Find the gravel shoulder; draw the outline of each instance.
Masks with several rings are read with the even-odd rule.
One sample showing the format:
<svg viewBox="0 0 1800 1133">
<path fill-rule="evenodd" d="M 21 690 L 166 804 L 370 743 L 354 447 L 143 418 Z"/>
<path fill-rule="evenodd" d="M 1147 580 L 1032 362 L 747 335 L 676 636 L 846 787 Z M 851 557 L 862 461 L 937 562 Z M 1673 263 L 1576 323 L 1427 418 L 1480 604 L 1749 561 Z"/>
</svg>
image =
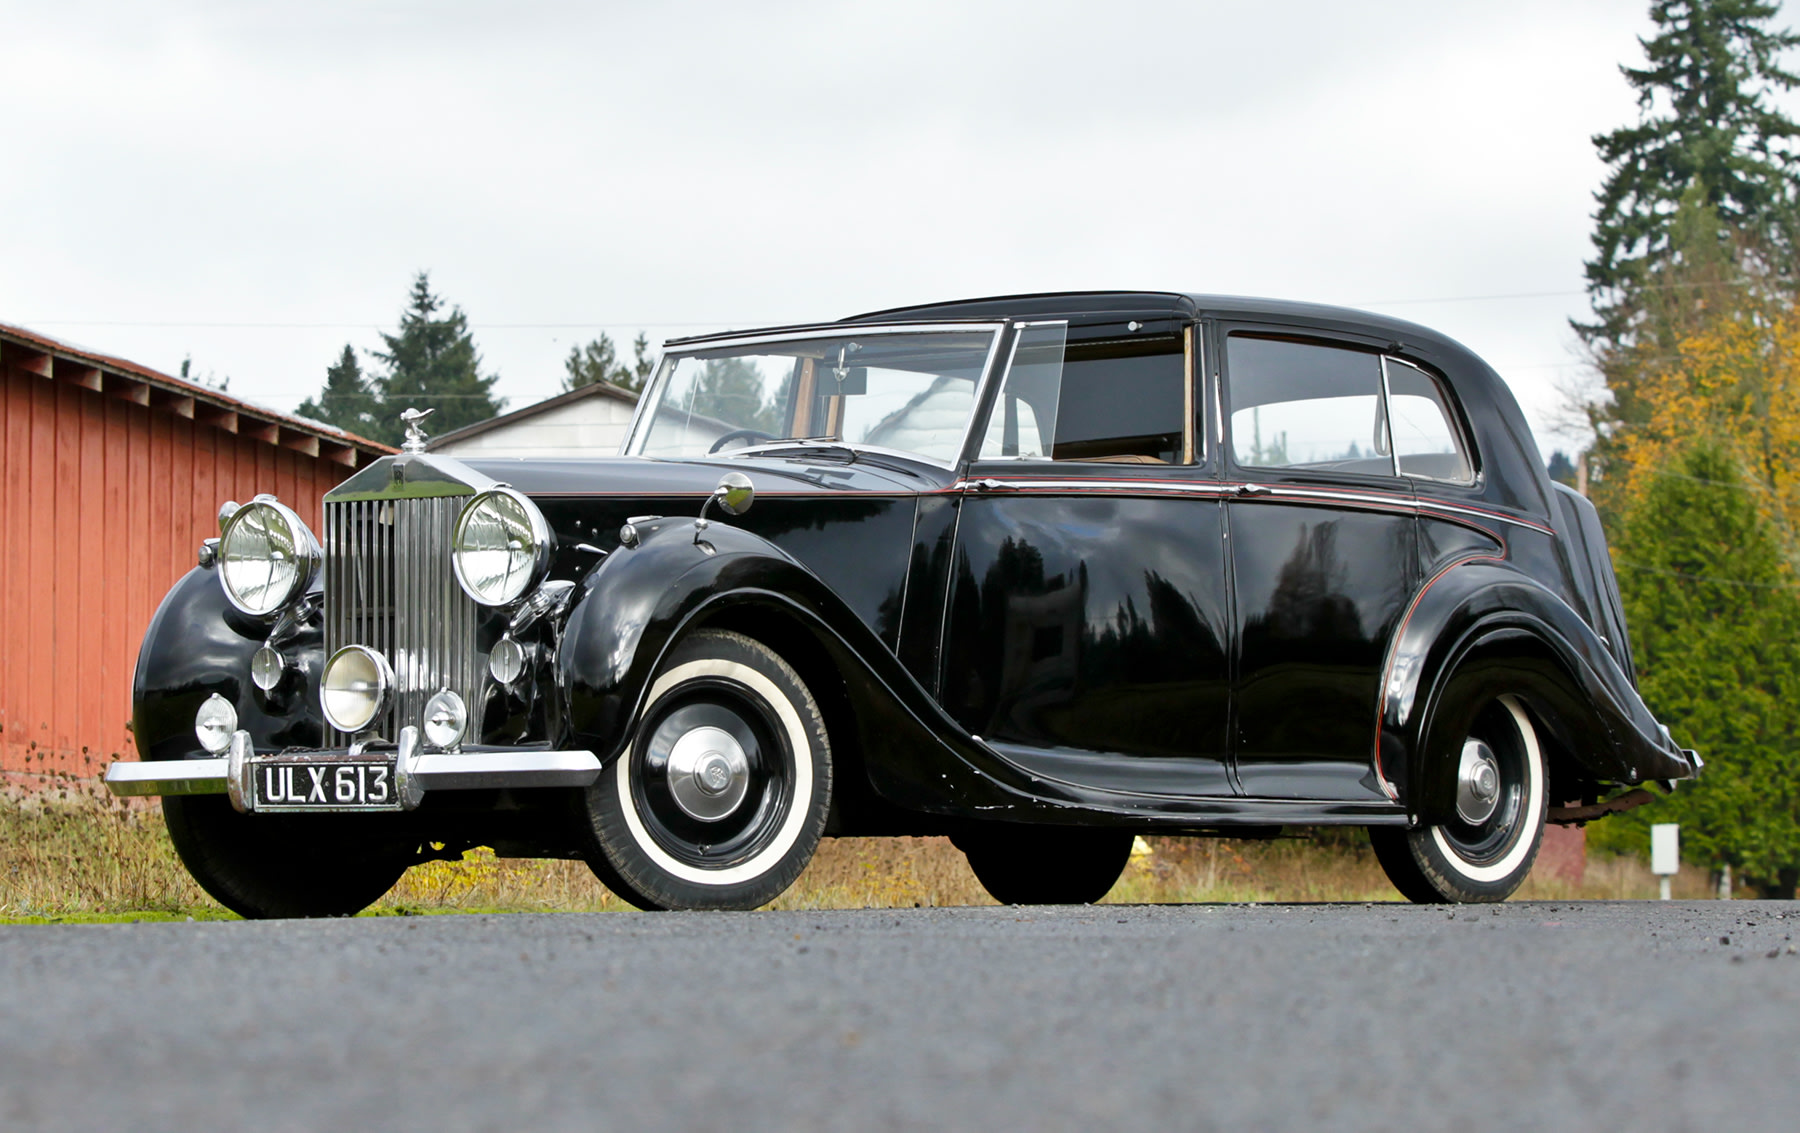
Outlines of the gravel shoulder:
<svg viewBox="0 0 1800 1133">
<path fill-rule="evenodd" d="M 1534 904 L 1446 908 L 1381 905 L 981 908 L 727 914 L 532 915 L 0 928 L 0 1125 L 8 1129 L 461 1129 L 1168 1128 L 1502 1128 L 1790 1129 L 1800 1108 L 1800 909 L 1786 902 Z"/>
</svg>

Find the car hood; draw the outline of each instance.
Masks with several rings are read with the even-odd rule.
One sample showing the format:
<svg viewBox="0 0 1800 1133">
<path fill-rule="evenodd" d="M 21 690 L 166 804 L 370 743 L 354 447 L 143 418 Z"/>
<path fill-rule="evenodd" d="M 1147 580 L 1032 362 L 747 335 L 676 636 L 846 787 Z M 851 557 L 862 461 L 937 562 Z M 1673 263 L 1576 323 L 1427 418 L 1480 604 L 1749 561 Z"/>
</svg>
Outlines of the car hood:
<svg viewBox="0 0 1800 1133">
<path fill-rule="evenodd" d="M 711 493 L 724 473 L 734 471 L 748 474 L 759 494 L 778 495 L 798 494 L 817 495 L 823 490 L 856 493 L 905 494 L 941 489 L 955 479 L 948 470 L 885 458 L 878 464 L 863 456 L 848 461 L 846 449 L 826 449 L 792 459 L 770 456 L 680 460 L 637 457 L 612 457 L 577 459 L 456 458 L 474 471 L 532 496 L 704 496 Z"/>
</svg>

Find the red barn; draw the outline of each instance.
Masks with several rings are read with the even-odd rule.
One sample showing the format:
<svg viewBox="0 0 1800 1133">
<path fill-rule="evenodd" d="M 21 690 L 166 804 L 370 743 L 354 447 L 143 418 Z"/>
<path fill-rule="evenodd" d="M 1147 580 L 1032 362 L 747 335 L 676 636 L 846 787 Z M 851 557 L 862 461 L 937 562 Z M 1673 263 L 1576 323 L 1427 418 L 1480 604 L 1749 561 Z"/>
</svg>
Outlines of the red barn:
<svg viewBox="0 0 1800 1133">
<path fill-rule="evenodd" d="M 132 677 L 141 636 L 167 588 L 194 565 L 201 540 L 217 535 L 216 510 L 222 501 L 273 492 L 317 530 L 322 493 L 389 448 L 356 436 L 236 400 L 226 394 L 125 361 L 80 350 L 28 331 L 0 324 L 0 534 L 8 545 L 0 549 L 0 777 L 15 786 L 36 786 L 61 773 L 96 778 L 111 760 L 136 754 L 129 728 Z"/>
</svg>

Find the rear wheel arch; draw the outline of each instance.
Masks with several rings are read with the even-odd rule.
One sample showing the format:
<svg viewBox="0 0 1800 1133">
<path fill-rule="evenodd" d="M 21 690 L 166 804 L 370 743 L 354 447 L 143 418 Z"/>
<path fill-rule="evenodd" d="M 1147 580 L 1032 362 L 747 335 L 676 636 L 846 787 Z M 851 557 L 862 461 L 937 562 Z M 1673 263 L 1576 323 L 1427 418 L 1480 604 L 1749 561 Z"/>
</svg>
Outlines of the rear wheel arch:
<svg viewBox="0 0 1800 1133">
<path fill-rule="evenodd" d="M 1513 696 L 1527 716 L 1543 754 L 1553 801 L 1579 798 L 1593 788 L 1596 765 L 1611 757 L 1612 737 L 1599 715 L 1587 701 L 1569 659 L 1534 626 L 1497 622 L 1471 629 L 1446 658 L 1425 699 L 1413 739 L 1408 777 L 1408 810 L 1426 824 L 1447 820 L 1454 808 L 1456 758 L 1475 715 L 1500 695 Z"/>
</svg>

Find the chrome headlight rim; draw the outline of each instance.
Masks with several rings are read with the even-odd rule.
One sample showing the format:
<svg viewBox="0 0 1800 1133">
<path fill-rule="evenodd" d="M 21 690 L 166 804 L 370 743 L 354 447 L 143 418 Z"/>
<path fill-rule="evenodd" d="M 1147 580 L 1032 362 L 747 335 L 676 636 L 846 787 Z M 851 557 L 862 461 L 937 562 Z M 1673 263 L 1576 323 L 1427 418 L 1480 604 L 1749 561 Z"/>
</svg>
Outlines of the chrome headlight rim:
<svg viewBox="0 0 1800 1133">
<path fill-rule="evenodd" d="M 234 608 L 247 615 L 261 619 L 273 618 L 306 594 L 318 577 L 322 567 L 323 551 L 318 539 L 297 513 L 272 496 L 258 496 L 253 501 L 238 508 L 223 522 L 215 564 L 223 593 Z M 232 588 L 229 555 L 233 537 L 247 521 L 262 513 L 274 514 L 287 528 L 294 544 L 294 555 L 298 568 L 294 582 L 277 601 L 260 607 L 247 602 Z"/>
<path fill-rule="evenodd" d="M 195 713 L 194 728 L 196 740 L 207 753 L 214 756 L 222 755 L 229 749 L 232 735 L 237 730 L 239 721 L 235 705 L 214 691 L 200 706 Z"/>
<path fill-rule="evenodd" d="M 395 686 L 395 677 L 391 665 L 381 652 L 360 644 L 350 644 L 342 647 L 332 653 L 321 672 L 319 686 L 320 709 L 328 724 L 337 731 L 357 736 L 378 726 L 387 708 Z M 330 684 L 332 674 L 341 659 L 352 654 L 358 654 L 368 658 L 375 675 L 375 698 L 367 717 L 360 725 L 348 726 L 339 720 L 332 710 L 329 695 L 333 690 Z"/>
<path fill-rule="evenodd" d="M 497 487 L 478 493 L 464 505 L 452 528 L 451 560 L 454 573 L 463 591 L 477 604 L 490 608 L 504 608 L 515 604 L 532 593 L 548 572 L 552 551 L 552 538 L 549 526 L 541 511 L 529 497 L 515 488 Z M 485 503 L 497 497 L 504 497 L 518 506 L 529 526 L 533 545 L 531 560 L 526 570 L 518 576 L 521 581 L 502 596 L 483 595 L 470 581 L 464 566 L 464 534 L 471 519 Z"/>
<path fill-rule="evenodd" d="M 465 741 L 469 720 L 467 704 L 455 690 L 445 688 L 434 694 L 426 703 L 421 730 L 428 744 L 441 750 L 454 751 Z"/>
</svg>

